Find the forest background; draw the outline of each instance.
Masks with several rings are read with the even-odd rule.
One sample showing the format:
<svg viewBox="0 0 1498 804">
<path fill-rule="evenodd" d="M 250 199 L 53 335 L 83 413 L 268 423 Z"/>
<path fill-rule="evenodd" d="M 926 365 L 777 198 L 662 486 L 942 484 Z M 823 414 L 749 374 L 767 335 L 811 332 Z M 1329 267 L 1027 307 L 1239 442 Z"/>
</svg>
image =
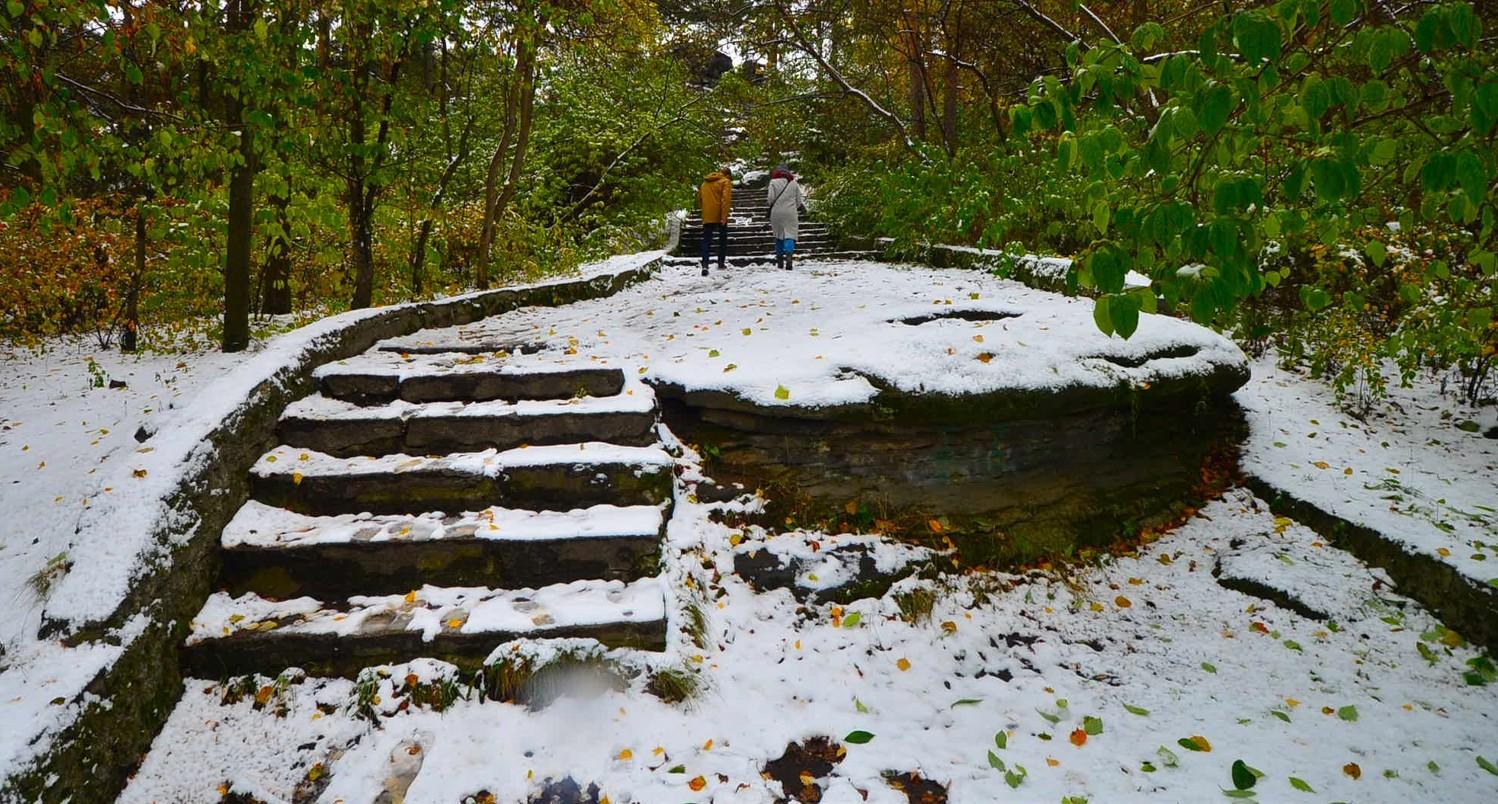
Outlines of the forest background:
<svg viewBox="0 0 1498 804">
<path fill-rule="evenodd" d="M 174 350 L 214 343 L 235 351 L 260 334 L 339 311 L 563 274 L 584 260 L 663 244 L 666 213 L 692 205 L 701 175 L 726 162 L 766 167 L 785 159 L 807 174 L 817 213 L 844 237 L 890 237 L 910 255 L 932 242 L 1075 257 L 1070 287 L 1096 297 L 1097 326 L 1127 337 L 1142 312 L 1165 310 L 1229 331 L 1253 353 L 1269 348 L 1333 382 L 1356 408 L 1380 397 L 1389 380 L 1437 377 L 1474 403 L 1492 395 L 1498 346 L 1495 234 L 1498 229 L 1498 75 L 1492 4 L 1379 0 L 1076 2 L 1069 0 L 508 0 L 496 3 L 449 0 L 3 0 L 0 40 L 0 340 L 36 348 L 59 336 L 89 336 L 102 348 Z M 1129 270 L 1150 276 L 1150 290 L 1124 289 Z"/>
</svg>

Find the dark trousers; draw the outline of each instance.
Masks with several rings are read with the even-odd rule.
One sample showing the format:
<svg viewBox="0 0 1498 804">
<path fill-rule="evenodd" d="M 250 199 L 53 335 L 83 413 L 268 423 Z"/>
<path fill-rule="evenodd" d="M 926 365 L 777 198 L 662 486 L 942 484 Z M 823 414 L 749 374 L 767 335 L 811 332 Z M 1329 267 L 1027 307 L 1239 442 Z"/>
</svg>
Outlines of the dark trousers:
<svg viewBox="0 0 1498 804">
<path fill-rule="evenodd" d="M 719 242 L 719 248 L 718 267 L 724 268 L 726 261 L 728 242 L 728 229 L 726 223 L 704 223 L 702 230 L 700 242 L 700 255 L 704 266 L 709 263 L 711 255 L 711 242 L 715 234 Z"/>
</svg>

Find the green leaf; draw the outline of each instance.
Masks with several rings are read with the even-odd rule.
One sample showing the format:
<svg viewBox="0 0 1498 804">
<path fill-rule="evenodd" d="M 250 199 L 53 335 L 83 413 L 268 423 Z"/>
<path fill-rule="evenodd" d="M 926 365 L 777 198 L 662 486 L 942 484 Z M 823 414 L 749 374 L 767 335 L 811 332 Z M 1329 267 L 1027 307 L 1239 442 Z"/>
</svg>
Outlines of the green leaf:
<svg viewBox="0 0 1498 804">
<path fill-rule="evenodd" d="M 1358 719 L 1358 713 L 1356 707 L 1351 705 L 1341 707 L 1337 710 L 1337 714 L 1340 719 L 1350 722 L 1356 722 Z"/>
<path fill-rule="evenodd" d="M 1288 714 L 1279 710 L 1272 710 L 1271 714 L 1284 722 L 1289 723 L 1292 721 Z"/>
<path fill-rule="evenodd" d="M 1104 727 L 1102 719 L 1094 716 L 1084 716 L 1083 723 L 1083 728 L 1086 734 L 1090 736 L 1096 736 L 1103 733 Z"/>
<path fill-rule="evenodd" d="M 7 10 L 12 17 L 19 19 L 25 10 L 24 4 L 18 0 L 7 0 Z"/>
<path fill-rule="evenodd" d="M 1494 763 L 1480 755 L 1476 757 L 1476 762 L 1479 767 L 1491 774 L 1498 776 L 1498 766 L 1495 766 Z"/>
<path fill-rule="evenodd" d="M 1137 329 L 1139 321 L 1140 309 L 1139 301 L 1135 297 L 1128 295 L 1114 295 L 1109 304 L 1109 312 L 1114 329 L 1118 335 L 1126 339 L 1132 336 Z"/>
<path fill-rule="evenodd" d="M 1053 725 L 1058 724 L 1060 719 L 1059 715 L 1042 710 L 1036 709 L 1037 713 L 1045 720 Z"/>
<path fill-rule="evenodd" d="M 1370 153 L 1370 162 L 1375 165 L 1383 165 L 1392 161 L 1397 155 L 1397 142 L 1393 139 L 1387 137 L 1376 142 Z"/>
<path fill-rule="evenodd" d="M 1007 732 L 1001 730 L 995 734 L 994 741 L 998 748 L 1002 750 L 1007 748 Z"/>
<path fill-rule="evenodd" d="M 862 701 L 855 697 L 854 702 L 856 711 L 862 714 L 867 714 L 871 712 L 871 709 L 864 704 Z"/>
<path fill-rule="evenodd" d="M 1316 791 L 1305 781 L 1297 777 L 1291 776 L 1288 781 L 1291 787 L 1299 791 L 1309 793 L 1315 793 Z"/>
<path fill-rule="evenodd" d="M 1123 706 L 1125 710 L 1132 714 L 1139 716 L 1147 716 L 1150 714 L 1149 710 L 1144 708 L 1135 706 L 1125 703 Z"/>
<path fill-rule="evenodd" d="M 844 737 L 844 742 L 859 745 L 865 744 L 871 741 L 875 735 L 869 732 L 861 730 L 856 730 L 851 732 Z"/>
<path fill-rule="evenodd" d="M 1092 212 L 1092 222 L 1094 226 L 1100 234 L 1106 234 L 1108 228 L 1110 217 L 1110 208 L 1106 199 L 1097 202 L 1094 206 Z"/>
<path fill-rule="evenodd" d="M 861 621 L 861 614 L 858 612 L 853 612 L 843 619 L 841 628 L 850 629 L 858 627 Z"/>
<path fill-rule="evenodd" d="M 987 754 L 988 762 L 991 767 L 1000 772 L 1005 772 L 1006 766 L 1002 759 L 990 750 Z"/>
<path fill-rule="evenodd" d="M 1195 752 L 1201 752 L 1205 749 L 1191 738 L 1181 738 L 1177 741 L 1179 745 L 1187 750 Z"/>
<path fill-rule="evenodd" d="M 1203 670 L 1209 673 L 1216 674 L 1217 670 L 1213 664 L 1203 661 L 1200 666 Z"/>
<path fill-rule="evenodd" d="M 1331 21 L 1336 25 L 1346 25 L 1356 17 L 1360 9 L 1360 4 L 1358 0 L 1331 0 L 1329 10 Z"/>
<path fill-rule="evenodd" d="M 1263 774 L 1248 766 L 1243 760 L 1239 759 L 1233 762 L 1230 770 L 1232 781 L 1237 790 L 1248 790 L 1254 787 L 1258 779 Z"/>
<path fill-rule="evenodd" d="M 1233 106 L 1233 94 L 1231 88 L 1225 84 L 1213 83 L 1204 87 L 1196 94 L 1197 117 L 1202 129 L 1208 134 L 1214 134 L 1226 124 Z"/>
<path fill-rule="evenodd" d="M 1157 750 L 1157 754 L 1161 757 L 1162 764 L 1168 767 L 1176 767 L 1179 762 L 1179 758 L 1174 752 L 1161 745 Z"/>
<path fill-rule="evenodd" d="M 774 397 L 779 400 L 788 400 L 790 396 L 790 393 L 789 389 L 782 385 L 778 385 L 774 393 Z"/>
<path fill-rule="evenodd" d="M 960 699 L 954 702 L 949 708 L 955 708 L 959 706 L 974 705 L 981 703 L 983 699 L 979 698 L 963 698 L 965 699 Z"/>
<path fill-rule="evenodd" d="M 1101 296 L 1095 300 L 1093 313 L 1095 323 L 1100 331 L 1110 335 L 1114 333 L 1114 328 L 1111 315 L 1109 310 L 1110 302 L 1110 296 Z"/>
<path fill-rule="evenodd" d="M 1229 798 L 1242 799 L 1254 798 L 1257 794 L 1253 791 L 1249 790 L 1222 790 L 1223 794 Z"/>
<path fill-rule="evenodd" d="M 1235 16 L 1232 23 L 1233 35 L 1242 57 L 1247 61 L 1255 63 L 1278 56 L 1281 45 L 1281 36 L 1279 26 L 1261 13 L 1254 11 L 1240 13 Z"/>
</svg>

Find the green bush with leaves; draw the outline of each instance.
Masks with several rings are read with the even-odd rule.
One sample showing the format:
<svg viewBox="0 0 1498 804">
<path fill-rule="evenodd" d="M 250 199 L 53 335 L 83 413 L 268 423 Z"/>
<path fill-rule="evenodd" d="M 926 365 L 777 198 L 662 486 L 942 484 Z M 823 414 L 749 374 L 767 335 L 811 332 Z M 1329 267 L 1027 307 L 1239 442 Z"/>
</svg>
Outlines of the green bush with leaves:
<svg viewBox="0 0 1498 804">
<path fill-rule="evenodd" d="M 1267 8 L 1247 10 L 1216 20 L 1201 33 L 1195 50 L 1147 55 L 1163 31 L 1153 23 L 1139 27 L 1130 42 L 1067 50 L 1068 80 L 1048 76 L 1031 84 L 1026 104 L 1010 111 L 1014 133 L 1054 142 L 1055 161 L 1091 181 L 1086 192 L 1094 238 L 1082 252 L 1079 281 L 1099 291 L 1110 315 L 1098 317 L 1104 330 L 1131 335 L 1140 304 L 1137 295 L 1123 293 L 1124 275 L 1132 269 L 1150 275 L 1166 301 L 1183 304 L 1198 321 L 1211 322 L 1272 283 L 1259 258 L 1268 242 L 1340 244 L 1360 228 L 1397 220 L 1408 230 L 1418 221 L 1468 229 L 1474 237 L 1464 259 L 1491 277 L 1495 223 L 1493 129 L 1498 120 L 1498 81 L 1493 50 L 1479 45 L 1481 24 L 1469 3 L 1430 5 L 1418 19 L 1379 20 L 1357 0 L 1283 0 Z M 1324 288 L 1306 289 L 1308 307 L 1330 299 Z M 1099 117 L 1107 124 L 1078 125 L 1078 119 Z"/>
</svg>

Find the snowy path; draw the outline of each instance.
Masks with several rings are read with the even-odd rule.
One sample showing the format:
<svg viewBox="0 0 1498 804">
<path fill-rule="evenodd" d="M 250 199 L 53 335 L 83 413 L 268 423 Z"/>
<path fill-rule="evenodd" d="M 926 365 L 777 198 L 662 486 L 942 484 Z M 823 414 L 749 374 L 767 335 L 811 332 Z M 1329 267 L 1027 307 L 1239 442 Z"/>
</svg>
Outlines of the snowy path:
<svg viewBox="0 0 1498 804">
<path fill-rule="evenodd" d="M 452 667 L 428 660 L 392 666 L 377 687 L 376 724 L 358 716 L 360 693 L 353 682 L 315 678 L 270 690 L 268 701 L 225 701 L 225 689 L 212 679 L 195 680 L 124 797 L 124 801 L 211 800 L 228 790 L 275 802 L 316 790 L 320 801 L 370 801 L 398 777 L 408 802 L 524 801 L 551 780 L 571 778 L 616 802 L 770 802 L 788 792 L 761 772 L 792 743 L 826 735 L 846 751 L 826 773 L 810 779 L 826 802 L 903 802 L 885 775 L 912 773 L 946 787 L 952 801 L 1215 801 L 1231 789 L 1237 759 L 1263 773 L 1254 788 L 1263 801 L 1484 802 L 1498 795 L 1498 699 L 1493 668 L 1417 604 L 1391 591 L 1385 576 L 1237 489 L 1140 552 L 1061 572 L 901 580 L 888 595 L 843 606 L 799 600 L 786 590 L 760 591 L 734 572 L 737 557 L 761 548 L 812 559 L 844 537 L 801 530 L 777 535 L 727 522 L 757 501 L 707 502 L 691 493 L 702 472 L 689 451 L 667 531 L 666 579 L 706 600 L 706 640 L 696 647 L 674 625 L 660 664 L 693 667 L 703 690 L 685 705 L 668 704 L 646 692 L 644 675 L 625 690 L 563 700 L 537 711 L 471 696 L 438 713 L 409 698 L 407 681 L 464 683 Z M 943 382 L 1022 383 L 1031 375 L 1011 372 L 1034 344 L 997 321 L 951 321 L 932 326 L 912 355 L 868 336 L 870 326 L 945 308 L 948 296 L 1002 313 L 987 286 L 954 284 L 920 299 L 884 281 L 841 320 L 829 285 L 748 272 L 726 280 L 735 286 L 764 283 L 746 303 L 716 283 L 669 270 L 663 278 L 604 302 L 522 312 L 456 330 L 422 333 L 395 345 L 549 343 L 565 359 L 693 380 L 764 404 L 809 399 L 835 404 L 863 399 L 867 384 L 820 371 L 817 354 L 872 372 L 919 366 L 905 381 L 938 390 Z M 1090 328 L 1069 342 L 1036 348 L 1035 364 L 1098 353 Z M 1359 477 L 1381 472 L 1385 456 L 1351 450 L 1335 464 Z M 865 263 L 832 263 L 815 270 L 856 280 L 899 275 Z M 1308 380 L 1265 373 L 1313 403 L 1326 392 Z M 910 561 L 912 550 L 874 541 L 880 564 Z M 1431 461 L 1427 442 L 1410 440 L 1407 462 Z M 1115 378 L 1114 370 L 1067 362 L 1064 370 Z M 984 348 L 1005 355 L 1001 371 L 974 357 Z M 944 282 L 988 282 L 971 274 L 943 273 Z M 958 362 L 918 360 L 933 350 Z M 912 614 L 921 598 L 932 600 L 930 613 Z"/>
</svg>

